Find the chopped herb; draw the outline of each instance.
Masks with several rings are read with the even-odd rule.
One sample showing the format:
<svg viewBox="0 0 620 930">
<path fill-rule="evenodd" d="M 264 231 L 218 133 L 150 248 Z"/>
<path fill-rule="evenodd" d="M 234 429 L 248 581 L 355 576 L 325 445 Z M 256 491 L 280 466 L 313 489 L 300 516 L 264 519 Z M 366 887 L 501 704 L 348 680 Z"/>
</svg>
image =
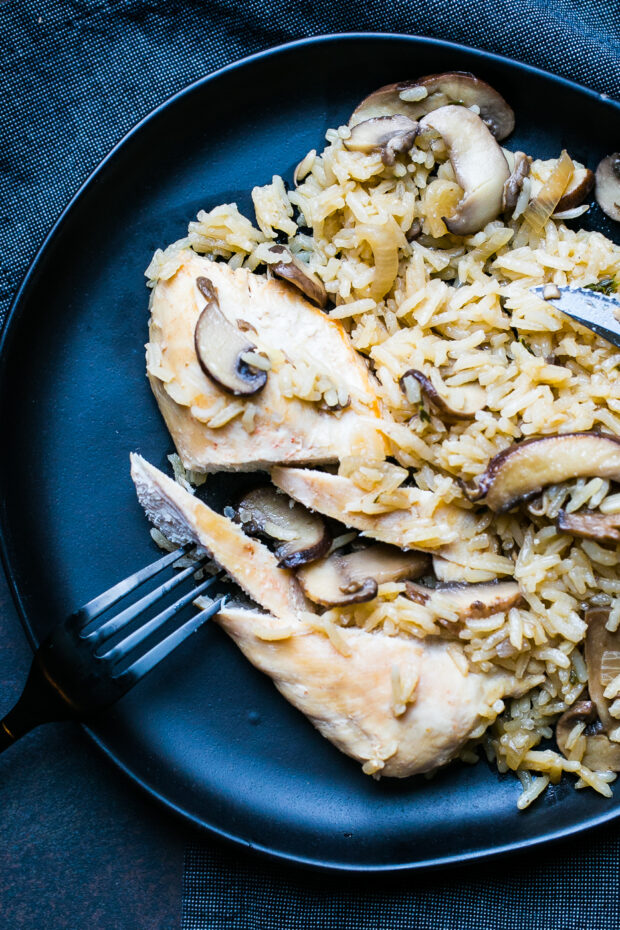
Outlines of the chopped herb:
<svg viewBox="0 0 620 930">
<path fill-rule="evenodd" d="M 578 680 L 577 674 L 575 669 L 571 668 L 569 675 L 569 680 L 570 684 L 576 684 Z"/>
<path fill-rule="evenodd" d="M 618 284 L 614 278 L 610 277 L 606 277 L 601 279 L 597 282 L 586 286 L 585 289 L 591 290 L 591 291 L 604 294 L 608 296 L 617 292 L 618 288 Z"/>
<path fill-rule="evenodd" d="M 430 416 L 423 404 L 419 404 L 419 411 L 418 409 L 420 419 L 424 422 L 430 422 Z"/>
</svg>

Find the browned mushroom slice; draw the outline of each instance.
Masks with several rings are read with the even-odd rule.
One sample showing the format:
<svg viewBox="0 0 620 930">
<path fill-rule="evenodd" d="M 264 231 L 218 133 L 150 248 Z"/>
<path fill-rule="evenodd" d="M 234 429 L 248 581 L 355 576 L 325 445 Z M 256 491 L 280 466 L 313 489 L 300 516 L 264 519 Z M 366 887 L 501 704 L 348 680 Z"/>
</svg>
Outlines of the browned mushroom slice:
<svg viewBox="0 0 620 930">
<path fill-rule="evenodd" d="M 596 706 L 598 716 L 606 732 L 620 726 L 620 721 L 611 715 L 610 710 L 612 699 L 605 697 L 605 689 L 620 673 L 620 633 L 607 630 L 606 625 L 610 613 L 608 609 L 596 608 L 587 611 L 585 617 L 587 624 L 585 644 L 585 657 L 588 674 L 588 686 L 590 695 Z"/>
<path fill-rule="evenodd" d="M 581 758 L 581 762 L 594 771 L 620 771 L 620 744 L 612 742 L 604 731 L 601 723 L 597 716 L 596 705 L 590 700 L 580 700 L 561 715 L 556 724 L 556 740 L 559 750 L 569 760 L 574 746 L 569 746 L 569 738 L 577 725 L 584 724 L 586 728 L 580 735 L 585 741 L 585 750 Z"/>
<path fill-rule="evenodd" d="M 492 458 L 485 471 L 478 479 L 476 489 L 463 486 L 466 494 L 471 501 L 477 501 L 484 498 L 484 503 L 495 512 L 502 513 L 509 510 L 518 503 L 527 501 L 540 492 L 546 486 L 581 477 L 599 477 L 620 481 L 620 439 L 614 436 L 592 432 L 580 432 L 526 440 L 512 445 Z"/>
<path fill-rule="evenodd" d="M 593 724 L 597 719 L 596 707 L 591 700 L 581 700 L 570 707 L 561 715 L 557 721 L 555 734 L 558 747 L 561 753 L 568 759 L 571 750 L 567 746 L 568 739 L 577 724 L 582 723 L 586 725 Z"/>
<path fill-rule="evenodd" d="M 300 566 L 319 558 L 325 554 L 331 543 L 331 536 L 323 520 L 318 514 L 312 513 L 301 505 L 292 501 L 289 497 L 270 486 L 253 489 L 243 497 L 236 509 L 235 519 L 249 535 L 266 537 L 276 542 L 275 551 L 280 567 L 289 568 Z"/>
<path fill-rule="evenodd" d="M 456 583 L 440 584 L 433 588 L 410 582 L 406 583 L 406 596 L 417 603 L 426 604 L 432 594 L 436 592 L 441 595 L 442 602 L 461 619 L 486 617 L 496 613 L 507 611 L 521 602 L 522 597 L 518 584 L 512 581 L 490 583 L 486 582 L 476 584 Z"/>
<path fill-rule="evenodd" d="M 306 596 L 316 603 L 326 606 L 338 606 L 370 600 L 376 596 L 378 584 L 419 577 L 430 568 L 430 558 L 426 554 L 414 551 L 404 552 L 396 547 L 378 544 L 343 556 L 335 552 L 326 558 L 298 571 L 297 578 Z"/>
<path fill-rule="evenodd" d="M 597 512 L 587 511 L 571 513 L 561 510 L 558 515 L 557 522 L 558 529 L 579 537 L 597 540 L 603 542 L 620 542 L 620 514 L 604 514 Z"/>
<path fill-rule="evenodd" d="M 478 232 L 488 223 L 496 219 L 502 210 L 502 198 L 504 186 L 510 175 L 507 161 L 501 148 L 483 121 L 473 111 L 461 106 L 445 106 L 430 113 L 421 120 L 419 129 L 432 128 L 443 137 L 457 182 L 464 189 L 464 195 L 452 216 L 443 218 L 446 226 L 451 233 L 464 236 Z"/>
<path fill-rule="evenodd" d="M 603 159 L 597 167 L 595 177 L 595 194 L 597 202 L 605 214 L 615 221 L 620 221 L 620 152 L 616 152 Z"/>
<path fill-rule="evenodd" d="M 576 725 L 582 723 L 589 725 L 594 724 L 597 720 L 597 714 L 595 705 L 593 701 L 588 699 L 584 699 L 577 702 L 567 709 L 559 718 L 556 725 L 556 740 L 561 751 L 565 755 L 566 745 L 566 740 Z"/>
<path fill-rule="evenodd" d="M 407 116 L 414 121 L 435 109 L 453 103 L 470 107 L 474 105 L 479 107 L 481 117 L 495 137 L 500 140 L 509 135 L 514 128 L 514 112 L 501 95 L 488 84 L 468 72 L 447 72 L 420 77 L 416 80 L 392 84 L 382 87 L 364 99 L 355 110 L 349 122 L 353 126 L 370 118 L 400 114 Z"/>
<path fill-rule="evenodd" d="M 267 371 L 249 364 L 243 358 L 248 354 L 256 355 L 256 346 L 244 337 L 239 327 L 230 322 L 220 308 L 216 291 L 209 278 L 199 276 L 196 280 L 197 289 L 208 302 L 197 320 L 194 336 L 195 351 L 200 365 L 205 374 L 219 387 L 236 396 L 246 396 L 258 393 L 264 387 L 267 380 Z"/>
<path fill-rule="evenodd" d="M 591 170 L 581 165 L 574 164 L 574 168 L 573 175 L 564 193 L 557 204 L 554 212 L 558 213 L 573 209 L 583 203 L 583 202 L 593 189 L 595 181 L 595 175 Z"/>
<path fill-rule="evenodd" d="M 273 245 L 269 250 L 274 254 L 283 256 L 282 260 L 270 265 L 273 274 L 289 282 L 302 292 L 307 299 L 321 309 L 326 306 L 328 298 L 324 285 L 318 276 L 312 272 L 304 262 L 294 256 L 289 249 L 281 245 Z"/>
<path fill-rule="evenodd" d="M 461 420 L 474 420 L 476 412 L 484 408 L 486 400 L 485 391 L 478 385 L 467 385 L 457 388 L 450 388 L 450 398 L 445 398 L 440 395 L 429 378 L 419 371 L 414 369 L 410 369 L 401 376 L 399 383 L 408 400 L 412 403 L 416 403 L 416 391 L 413 384 L 417 385 L 428 401 L 436 410 L 439 418 L 448 423 Z"/>
<path fill-rule="evenodd" d="M 529 174 L 532 161 L 531 157 L 520 151 L 518 151 L 513 154 L 513 164 L 511 164 L 511 159 L 506 155 L 507 161 L 511 170 L 510 176 L 504 185 L 502 195 L 502 211 L 513 211 L 516 206 L 525 179 Z"/>
<path fill-rule="evenodd" d="M 616 772 L 620 771 L 620 744 L 611 741 L 605 733 L 601 732 L 596 734 L 586 735 L 586 750 L 582 758 L 582 763 L 593 771 L 612 771 Z"/>
<path fill-rule="evenodd" d="M 350 137 L 344 140 L 344 145 L 348 150 L 369 153 L 375 151 L 379 152 L 385 165 L 393 165 L 397 154 L 407 152 L 412 146 L 418 131 L 418 123 L 401 114 L 390 116 L 382 116 L 369 119 L 355 125 L 352 129 Z"/>
</svg>

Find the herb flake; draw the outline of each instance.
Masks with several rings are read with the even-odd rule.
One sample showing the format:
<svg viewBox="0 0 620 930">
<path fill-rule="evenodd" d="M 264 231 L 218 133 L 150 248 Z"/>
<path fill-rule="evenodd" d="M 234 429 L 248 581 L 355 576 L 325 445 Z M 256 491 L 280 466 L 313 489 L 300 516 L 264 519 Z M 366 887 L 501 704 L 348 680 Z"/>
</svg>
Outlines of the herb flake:
<svg viewBox="0 0 620 930">
<path fill-rule="evenodd" d="M 586 285 L 585 288 L 594 292 L 610 296 L 618 291 L 618 283 L 614 278 L 610 277 L 600 279 L 598 282 L 592 284 Z"/>
</svg>

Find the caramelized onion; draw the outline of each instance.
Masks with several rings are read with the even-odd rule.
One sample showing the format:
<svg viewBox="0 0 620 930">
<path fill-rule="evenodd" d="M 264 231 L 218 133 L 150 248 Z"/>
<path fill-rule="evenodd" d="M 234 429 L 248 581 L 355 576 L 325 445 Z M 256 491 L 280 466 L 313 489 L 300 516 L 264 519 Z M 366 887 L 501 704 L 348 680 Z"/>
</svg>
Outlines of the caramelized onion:
<svg viewBox="0 0 620 930">
<path fill-rule="evenodd" d="M 563 150 L 557 165 L 536 197 L 531 200 L 523 214 L 524 219 L 537 234 L 542 230 L 556 208 L 568 186 L 574 171 L 574 164 L 567 151 Z"/>
<path fill-rule="evenodd" d="M 381 300 L 392 287 L 398 273 L 399 263 L 398 247 L 402 233 L 393 220 L 380 226 L 369 224 L 363 224 L 356 227 L 358 241 L 366 241 L 372 250 L 374 262 L 374 278 L 368 289 L 368 296 L 375 300 Z"/>
</svg>

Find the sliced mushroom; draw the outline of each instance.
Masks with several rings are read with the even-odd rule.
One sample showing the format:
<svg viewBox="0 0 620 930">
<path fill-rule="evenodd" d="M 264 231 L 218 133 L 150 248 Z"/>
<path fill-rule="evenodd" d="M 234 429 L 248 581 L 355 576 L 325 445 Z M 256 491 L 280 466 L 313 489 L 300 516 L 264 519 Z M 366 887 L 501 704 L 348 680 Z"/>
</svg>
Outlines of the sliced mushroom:
<svg viewBox="0 0 620 930">
<path fill-rule="evenodd" d="M 510 175 L 507 161 L 501 148 L 481 118 L 465 107 L 457 106 L 446 106 L 429 113 L 420 123 L 420 130 L 431 127 L 443 137 L 458 184 L 464 189 L 464 195 L 452 216 L 443 218 L 447 228 L 451 233 L 463 236 L 473 234 L 498 217 L 502 209 L 502 198 L 504 186 Z"/>
<path fill-rule="evenodd" d="M 524 181 L 529 175 L 532 161 L 531 157 L 520 151 L 511 154 L 513 163 L 506 153 L 504 153 L 511 172 L 510 176 L 503 186 L 502 197 L 502 211 L 513 211 L 516 207 L 519 195 L 523 186 Z"/>
<path fill-rule="evenodd" d="M 567 758 L 570 751 L 567 748 L 567 740 L 576 725 L 582 723 L 587 725 L 592 724 L 597 720 L 596 708 L 594 704 L 591 700 L 581 700 L 570 707 L 558 718 L 556 725 L 556 742 L 561 753 Z"/>
<path fill-rule="evenodd" d="M 301 505 L 292 501 L 289 497 L 270 486 L 253 489 L 243 497 L 236 509 L 235 522 L 239 522 L 248 535 L 265 537 L 276 542 L 275 551 L 280 567 L 291 568 L 303 565 L 319 558 L 325 554 L 331 544 L 331 536 L 322 518 L 317 514 L 309 511 Z"/>
<path fill-rule="evenodd" d="M 221 310 L 216 291 L 210 280 L 205 277 L 200 277 L 195 280 L 198 289 L 207 302 L 196 323 L 194 338 L 195 351 L 200 365 L 205 374 L 219 387 L 236 396 L 249 396 L 257 393 L 265 386 L 267 379 L 267 371 L 249 364 L 242 357 L 249 353 L 256 354 L 256 346 L 247 340 L 242 334 L 239 327 L 230 322 Z"/>
<path fill-rule="evenodd" d="M 604 692 L 610 682 L 620 674 L 620 632 L 610 632 L 606 627 L 610 611 L 604 607 L 587 610 L 585 617 L 587 624 L 585 643 L 585 658 L 588 674 L 588 688 L 597 710 L 598 716 L 606 732 L 619 726 L 620 722 L 609 713 L 612 700 L 605 697 Z"/>
<path fill-rule="evenodd" d="M 582 758 L 582 763 L 593 771 L 612 771 L 616 772 L 620 771 L 620 744 L 611 741 L 605 733 L 586 735 L 586 750 Z"/>
<path fill-rule="evenodd" d="M 350 137 L 344 140 L 344 145 L 348 150 L 366 153 L 378 151 L 385 165 L 393 165 L 397 154 L 407 152 L 412 146 L 418 131 L 418 123 L 401 114 L 396 115 L 375 117 L 356 124 L 352 129 Z"/>
<path fill-rule="evenodd" d="M 581 762 L 593 771 L 620 771 L 620 744 L 612 742 L 604 731 L 601 723 L 597 716 L 596 705 L 590 700 L 582 700 L 573 705 L 561 715 L 556 724 L 556 742 L 561 753 L 569 760 L 571 751 L 568 747 L 568 740 L 576 725 L 583 723 L 587 726 L 582 735 L 585 740 L 585 750 L 581 758 Z"/>
<path fill-rule="evenodd" d="M 603 514 L 598 512 L 588 511 L 568 513 L 562 509 L 557 516 L 557 528 L 578 537 L 597 540 L 601 542 L 620 542 L 620 514 Z"/>
<path fill-rule="evenodd" d="M 600 207 L 607 216 L 616 221 L 620 221 L 620 152 L 616 152 L 603 159 L 597 167 L 595 177 L 595 197 Z"/>
<path fill-rule="evenodd" d="M 564 193 L 557 204 L 554 212 L 558 213 L 570 210 L 582 204 L 583 202 L 593 189 L 595 181 L 595 175 L 591 170 L 574 162 L 574 168 L 573 175 Z"/>
<path fill-rule="evenodd" d="M 462 485 L 469 500 L 476 501 L 484 498 L 484 502 L 489 508 L 498 513 L 506 512 L 518 503 L 528 501 L 547 486 L 582 477 L 599 477 L 620 481 L 620 439 L 614 436 L 592 432 L 580 432 L 526 440 L 512 445 L 492 458 L 485 471 L 478 479 L 476 489 Z"/>
<path fill-rule="evenodd" d="M 415 240 L 421 235 L 423 226 L 422 222 L 419 218 L 415 218 L 412 223 L 409 229 L 405 235 L 408 242 L 411 242 Z"/>
<path fill-rule="evenodd" d="M 292 254 L 290 250 L 282 245 L 273 245 L 270 249 L 271 253 L 284 256 L 284 260 L 278 261 L 270 266 L 273 274 L 289 282 L 302 292 L 307 299 L 322 310 L 327 304 L 328 296 L 323 283 L 318 276 L 311 271 L 306 264 Z"/>
<path fill-rule="evenodd" d="M 430 559 L 426 554 L 414 551 L 404 552 L 396 547 L 378 544 L 343 556 L 335 552 L 326 558 L 298 571 L 297 576 L 303 591 L 310 600 L 325 606 L 339 606 L 371 600 L 376 596 L 378 585 L 387 582 L 419 577 L 429 569 Z"/>
<path fill-rule="evenodd" d="M 448 609 L 456 613 L 460 619 L 487 617 L 499 612 L 507 611 L 521 602 L 522 596 L 518 584 L 512 581 L 497 582 L 493 583 L 485 582 L 477 584 L 457 583 L 440 584 L 433 588 L 407 581 L 406 596 L 417 603 L 426 604 L 433 593 L 438 593 Z"/>
<path fill-rule="evenodd" d="M 421 372 L 414 369 L 410 369 L 401 376 L 399 382 L 400 386 L 410 402 L 415 403 L 415 393 L 412 382 L 418 385 L 428 402 L 435 408 L 440 419 L 448 423 L 463 420 L 474 420 L 476 412 L 484 408 L 486 401 L 485 391 L 478 385 L 467 385 L 457 388 L 451 388 L 449 399 L 442 397 L 438 392 L 430 379 Z"/>
<path fill-rule="evenodd" d="M 514 128 L 514 113 L 503 97 L 488 84 L 468 72 L 447 72 L 420 77 L 416 80 L 386 85 L 368 96 L 358 105 L 348 124 L 353 126 L 370 118 L 400 114 L 416 120 L 435 109 L 454 103 L 470 107 L 474 105 L 479 107 L 481 117 L 495 137 L 500 140 L 509 135 Z"/>
</svg>

